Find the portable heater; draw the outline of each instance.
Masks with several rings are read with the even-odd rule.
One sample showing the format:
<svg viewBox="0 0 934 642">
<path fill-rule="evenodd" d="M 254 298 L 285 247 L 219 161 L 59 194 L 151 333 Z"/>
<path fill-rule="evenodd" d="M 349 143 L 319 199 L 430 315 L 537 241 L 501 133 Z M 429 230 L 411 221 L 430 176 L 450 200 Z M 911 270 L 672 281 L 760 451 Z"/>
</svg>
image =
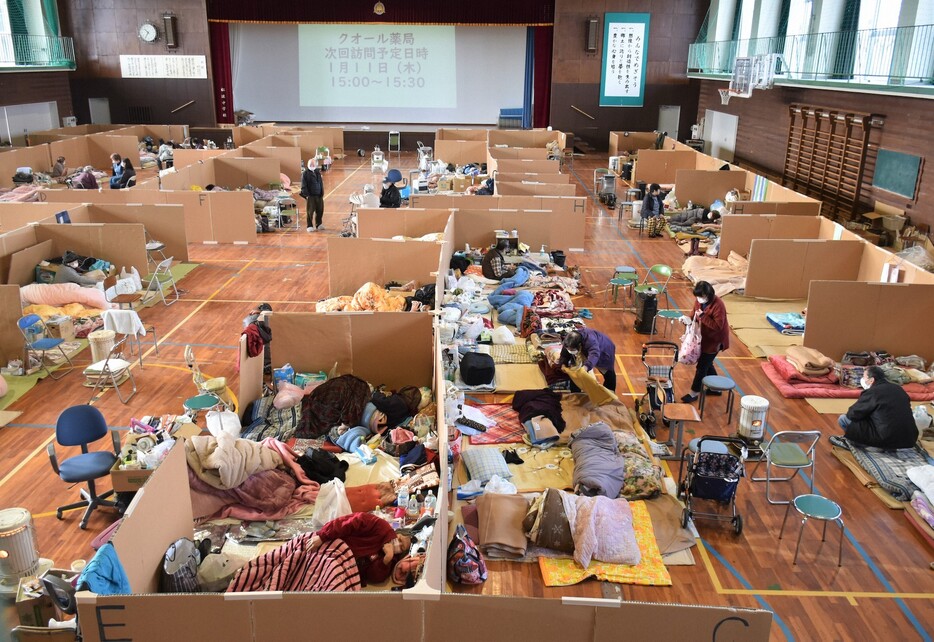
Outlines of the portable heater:
<svg viewBox="0 0 934 642">
<path fill-rule="evenodd" d="M 738 436 L 748 443 L 756 444 L 762 441 L 765 433 L 769 405 L 769 401 L 763 397 L 751 395 L 741 397 L 741 409 L 738 432 Z"/>
<path fill-rule="evenodd" d="M 0 590 L 5 592 L 16 591 L 20 578 L 37 574 L 40 563 L 32 517 L 28 510 L 21 508 L 0 509 Z"/>
</svg>

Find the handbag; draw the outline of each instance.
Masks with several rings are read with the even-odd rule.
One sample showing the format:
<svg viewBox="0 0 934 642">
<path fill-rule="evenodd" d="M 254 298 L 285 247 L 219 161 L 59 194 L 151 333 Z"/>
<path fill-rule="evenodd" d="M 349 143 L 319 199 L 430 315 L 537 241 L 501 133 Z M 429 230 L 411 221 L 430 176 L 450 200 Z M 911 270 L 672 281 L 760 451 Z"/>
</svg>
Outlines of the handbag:
<svg viewBox="0 0 934 642">
<path fill-rule="evenodd" d="M 841 360 L 841 364 L 845 365 L 864 366 L 870 366 L 875 364 L 872 356 L 869 352 L 846 352 Z"/>
<path fill-rule="evenodd" d="M 460 524 L 456 529 L 447 551 L 447 574 L 450 581 L 460 584 L 482 584 L 487 578 L 487 568 L 480 551 L 472 539 L 468 534 L 464 525 Z"/>
<path fill-rule="evenodd" d="M 693 321 L 686 326 L 685 331 L 681 339 L 681 348 L 679 362 L 688 365 L 696 364 L 701 354 L 701 342 L 700 323 Z"/>
</svg>

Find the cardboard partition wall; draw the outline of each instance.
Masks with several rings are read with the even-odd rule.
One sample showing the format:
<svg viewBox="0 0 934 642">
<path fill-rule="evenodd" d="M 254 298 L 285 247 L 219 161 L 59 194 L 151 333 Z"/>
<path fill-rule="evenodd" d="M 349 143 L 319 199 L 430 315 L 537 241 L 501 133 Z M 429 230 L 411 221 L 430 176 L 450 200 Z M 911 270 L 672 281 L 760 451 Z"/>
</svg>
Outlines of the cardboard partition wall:
<svg viewBox="0 0 934 642">
<path fill-rule="evenodd" d="M 57 158 L 63 156 L 66 160 L 65 164 L 67 168 L 81 167 L 91 165 L 96 169 L 107 172 L 108 174 L 112 173 L 112 166 L 109 157 L 103 165 L 95 165 L 91 159 L 89 149 L 89 144 L 87 136 L 83 136 L 71 137 L 50 142 L 48 146 L 50 157 L 50 164 L 52 158 Z"/>
<path fill-rule="evenodd" d="M 276 340 L 270 344 L 273 368 L 289 362 L 299 372 L 330 371 L 337 362 L 339 374 L 352 374 L 375 385 L 385 384 L 394 390 L 406 386 L 431 386 L 434 360 L 432 334 L 433 315 L 419 312 L 307 313 L 274 312 L 267 318 Z M 259 387 L 240 401 L 244 406 L 259 397 L 262 391 Z"/>
<path fill-rule="evenodd" d="M 29 225 L 0 235 L 0 283 L 12 283 L 9 278 L 10 272 L 11 257 L 16 253 L 25 249 L 35 246 L 37 242 L 35 230 L 35 226 Z"/>
<path fill-rule="evenodd" d="M 26 285 L 35 282 L 36 273 L 35 268 L 42 261 L 55 256 L 52 240 L 46 240 L 30 247 L 11 254 L 9 258 L 10 262 L 7 284 Z"/>
<path fill-rule="evenodd" d="M 300 145 L 303 149 L 303 155 L 323 144 L 328 147 L 333 157 L 342 157 L 344 153 L 344 127 L 299 127 L 285 126 L 272 124 L 262 126 L 263 137 L 272 135 L 287 136 L 297 136 L 301 138 Z"/>
<path fill-rule="evenodd" d="M 466 243 L 474 247 L 490 247 L 494 241 L 496 229 L 517 230 L 519 241 L 528 244 L 533 252 L 538 252 L 543 244 L 548 251 L 559 249 L 569 251 L 581 251 L 584 246 L 585 219 L 583 213 L 575 214 L 544 210 L 455 210 L 454 236 L 451 240 L 454 248 L 462 248 Z"/>
<path fill-rule="evenodd" d="M 24 339 L 16 324 L 18 320 L 22 315 L 22 307 L 20 299 L 20 287 L 16 284 L 0 285 L 0 362 L 7 364 L 11 359 L 23 359 Z"/>
<path fill-rule="evenodd" d="M 39 203 L 48 204 L 60 204 L 59 209 L 67 208 L 69 204 L 92 202 L 96 204 L 125 204 L 130 203 L 159 204 L 164 203 L 164 197 L 158 190 L 158 186 L 154 189 L 142 189 L 139 183 L 136 188 L 128 190 L 113 190 L 105 189 L 99 192 L 93 191 L 67 189 L 43 190 L 39 192 Z"/>
<path fill-rule="evenodd" d="M 767 214 L 789 216 L 807 216 L 812 217 L 820 214 L 821 202 L 814 200 L 808 201 L 787 202 L 765 201 L 736 201 L 733 205 L 733 213 L 750 215 L 757 214 Z"/>
<path fill-rule="evenodd" d="M 215 149 L 177 149 L 173 151 L 173 166 L 178 170 L 198 162 L 224 155 L 229 155 L 231 150 Z"/>
<path fill-rule="evenodd" d="M 899 284 L 850 281 L 823 280 L 811 282 L 809 290 L 807 321 L 803 344 L 818 350 L 834 360 L 840 360 L 846 351 L 885 350 L 897 356 L 917 354 L 929 362 L 934 358 L 934 333 L 930 332 L 931 320 L 934 316 L 934 284 Z"/>
<path fill-rule="evenodd" d="M 731 251 L 748 257 L 751 243 L 755 239 L 815 239 L 820 238 L 821 221 L 820 217 L 762 215 L 756 216 L 735 214 L 722 217 L 720 256 L 728 257 Z"/>
<path fill-rule="evenodd" d="M 581 196 L 568 197 L 558 196 L 495 196 L 459 195 L 431 195 L 413 194 L 410 198 L 410 206 L 428 209 L 444 209 L 455 208 L 467 210 L 494 209 L 515 209 L 556 211 L 583 214 L 586 210 L 587 197 Z"/>
<path fill-rule="evenodd" d="M 647 183 L 671 184 L 675 183 L 677 171 L 681 169 L 695 169 L 697 152 L 692 149 L 676 151 L 647 149 L 643 149 L 638 152 L 637 161 L 634 166 L 633 177 L 633 184 L 637 181 L 643 181 Z"/>
<path fill-rule="evenodd" d="M 236 189 L 248 184 L 267 189 L 271 183 L 280 183 L 280 171 L 278 159 L 266 158 L 233 158 L 219 157 L 208 161 L 213 165 L 214 179 L 215 184 L 224 186 L 232 189 Z"/>
<path fill-rule="evenodd" d="M 184 206 L 186 235 L 188 243 L 245 243 L 256 242 L 256 228 L 252 192 L 239 190 L 226 192 L 182 191 L 170 191 L 162 192 L 166 204 L 179 204 Z"/>
<path fill-rule="evenodd" d="M 563 150 L 566 146 L 566 134 L 560 131 L 543 129 L 518 130 L 489 129 L 487 139 L 490 147 L 505 145 L 509 147 L 545 147 L 550 141 L 556 141 Z"/>
<path fill-rule="evenodd" d="M 440 243 L 416 241 L 396 241 L 379 239 L 327 237 L 330 297 L 352 295 L 368 281 L 382 286 L 391 281 L 403 283 L 414 280 L 418 287 L 435 282 L 441 248 Z"/>
<path fill-rule="evenodd" d="M 147 136 L 152 138 L 157 147 L 159 143 L 159 140 L 170 141 L 180 144 L 188 137 L 188 125 L 134 125 L 111 130 L 113 133 L 119 135 L 131 135 L 136 137 L 138 141 L 142 141 Z"/>
<path fill-rule="evenodd" d="M 214 163 L 216 159 L 212 158 L 189 165 L 175 168 L 174 172 L 166 173 L 161 179 L 161 190 L 189 190 L 193 186 L 203 187 L 211 183 L 224 185 L 215 180 Z"/>
<path fill-rule="evenodd" d="M 875 245 L 864 239 L 857 237 L 863 244 L 863 253 L 857 280 L 862 281 L 883 281 L 903 283 L 921 283 L 934 284 L 934 274 L 926 271 L 910 262 L 895 255 L 891 252 Z"/>
<path fill-rule="evenodd" d="M 276 160 L 279 164 L 279 172 L 286 175 L 293 183 L 301 180 L 303 160 L 302 150 L 297 147 L 274 147 L 251 145 L 241 149 L 244 158 L 259 158 Z M 279 179 L 271 182 L 281 182 L 281 176 Z"/>
<path fill-rule="evenodd" d="M 657 132 L 639 132 L 611 131 L 609 134 L 609 156 L 617 156 L 627 153 L 631 154 L 640 150 L 654 150 L 657 137 Z"/>
<path fill-rule="evenodd" d="M 544 147 L 498 147 L 490 146 L 488 149 L 488 156 L 495 161 L 507 159 L 516 160 L 548 160 L 548 149 Z"/>
<path fill-rule="evenodd" d="M 188 243 L 185 220 L 185 209 L 182 205 L 129 204 L 125 205 L 95 204 L 87 207 L 88 216 L 91 223 L 137 223 L 143 225 L 151 238 L 165 244 L 164 254 L 168 257 L 172 257 L 177 261 L 188 262 Z M 135 265 L 143 274 L 146 270 L 146 263 Z"/>
<path fill-rule="evenodd" d="M 495 192 L 499 195 L 519 195 L 542 196 L 548 195 L 553 196 L 574 196 L 578 187 L 574 184 L 569 184 L 534 182 L 506 183 L 497 180 L 495 183 Z"/>
<path fill-rule="evenodd" d="M 470 163 L 480 164 L 487 161 L 487 145 L 485 140 L 449 140 L 436 138 L 433 150 L 433 157 L 438 160 L 456 165 L 462 165 Z"/>
<path fill-rule="evenodd" d="M 478 141 L 486 143 L 489 129 L 469 129 L 447 128 L 440 128 L 436 131 L 435 138 L 435 149 L 437 150 L 438 142 L 442 140 L 447 141 Z"/>
<path fill-rule="evenodd" d="M 28 147 L 18 148 L 0 152 L 0 187 L 10 188 L 14 187 L 12 179 L 18 167 L 31 167 L 34 172 L 50 172 L 53 162 L 49 145 L 45 144 Z M 75 163 L 68 164 L 66 156 L 66 165 L 73 167 Z"/>
<path fill-rule="evenodd" d="M 254 141 L 264 137 L 262 126 L 238 126 L 231 129 L 231 136 L 236 147 L 240 147 Z"/>
<path fill-rule="evenodd" d="M 79 207 L 73 203 L 64 204 L 54 203 L 32 202 L 34 203 L 0 203 L 0 233 L 5 233 L 19 228 L 34 222 L 49 218 L 60 212 Z M 49 191 L 66 191 L 64 190 L 45 190 Z"/>
<path fill-rule="evenodd" d="M 559 173 L 559 160 L 504 159 L 498 160 L 490 158 L 488 161 L 488 172 L 492 173 L 494 171 L 505 173 Z"/>
<path fill-rule="evenodd" d="M 403 236 L 407 238 L 417 238 L 427 234 L 443 232 L 451 215 L 451 211 L 447 209 L 430 209 L 402 208 L 396 209 L 362 208 L 357 210 L 357 220 L 358 238 L 369 238 L 390 239 L 396 236 Z"/>
<path fill-rule="evenodd" d="M 708 206 L 718 199 L 723 201 L 727 193 L 732 189 L 744 190 L 746 180 L 746 172 L 742 170 L 736 171 L 721 171 L 689 170 L 681 169 L 676 171 L 675 193 L 679 202 L 684 203 L 690 201 Z"/>
<path fill-rule="evenodd" d="M 565 184 L 570 183 L 570 174 L 540 173 L 513 173 L 497 172 L 495 177 L 498 182 L 500 181 L 505 183 L 516 182 L 539 182 Z"/>
<path fill-rule="evenodd" d="M 811 280 L 855 280 L 859 273 L 862 256 L 862 241 L 802 240 L 775 240 L 759 239 L 752 241 L 745 289 L 745 296 L 775 299 L 799 299 L 807 297 Z"/>
<path fill-rule="evenodd" d="M 90 164 L 96 168 L 103 169 L 111 168 L 112 164 L 110 158 L 113 153 L 120 154 L 121 158 L 129 158 L 137 171 L 140 166 L 139 140 L 134 135 L 116 135 L 108 133 L 88 135 L 88 162 L 83 164 Z"/>
<path fill-rule="evenodd" d="M 265 136 L 248 144 L 243 148 L 264 147 L 276 147 L 295 148 L 299 150 L 300 162 L 304 162 L 316 155 L 318 146 L 326 146 L 330 148 L 331 137 L 329 135 L 297 132 L 291 132 Z"/>
<path fill-rule="evenodd" d="M 71 250 L 81 255 L 103 259 L 117 266 L 118 271 L 121 266 L 137 266 L 140 270 L 147 265 L 147 255 L 145 247 L 145 234 L 143 224 L 84 224 L 59 225 L 40 224 L 35 226 L 37 243 L 47 240 L 53 241 L 52 256 L 63 254 L 67 250 Z"/>
</svg>

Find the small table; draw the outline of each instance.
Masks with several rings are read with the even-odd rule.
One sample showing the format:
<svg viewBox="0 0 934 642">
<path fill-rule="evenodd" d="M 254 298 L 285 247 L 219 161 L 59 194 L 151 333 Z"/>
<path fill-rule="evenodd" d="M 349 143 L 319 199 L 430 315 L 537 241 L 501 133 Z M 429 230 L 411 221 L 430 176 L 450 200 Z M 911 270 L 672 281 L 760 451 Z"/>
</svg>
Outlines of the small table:
<svg viewBox="0 0 934 642">
<path fill-rule="evenodd" d="M 662 456 L 661 459 L 674 460 L 680 460 L 682 452 L 684 422 L 699 422 L 701 419 L 696 408 L 692 404 L 678 403 L 668 403 L 664 405 L 663 418 L 669 422 L 669 439 L 667 443 L 668 446 L 673 446 L 673 450 L 671 454 Z M 675 437 L 673 442 L 671 437 Z"/>
</svg>

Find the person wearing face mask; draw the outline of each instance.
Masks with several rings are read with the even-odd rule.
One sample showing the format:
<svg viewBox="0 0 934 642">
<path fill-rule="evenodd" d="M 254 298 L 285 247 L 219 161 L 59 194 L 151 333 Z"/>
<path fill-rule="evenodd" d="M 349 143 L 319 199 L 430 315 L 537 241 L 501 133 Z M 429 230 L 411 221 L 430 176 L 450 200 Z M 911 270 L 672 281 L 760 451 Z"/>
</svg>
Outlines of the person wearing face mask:
<svg viewBox="0 0 934 642">
<path fill-rule="evenodd" d="M 561 366 L 572 367 L 581 361 L 583 367 L 590 371 L 597 369 L 603 376 L 603 386 L 609 390 L 615 392 L 616 386 L 615 359 L 615 346 L 608 336 L 598 331 L 588 328 L 581 328 L 567 334 L 564 340 L 560 358 Z M 581 392 L 572 382 L 571 388 L 573 392 Z"/>
<path fill-rule="evenodd" d="M 306 199 L 306 218 L 307 226 L 306 231 L 310 232 L 323 229 L 324 198 L 323 181 L 316 159 L 312 158 L 307 162 L 307 170 L 302 173 L 300 196 Z"/>
<path fill-rule="evenodd" d="M 866 369 L 860 382 L 863 390 L 855 404 L 850 407 L 846 414 L 839 416 L 838 423 L 843 430 L 845 438 L 860 445 L 889 449 L 909 448 L 914 446 L 919 437 L 919 431 L 913 415 L 909 396 L 902 387 L 888 381 L 883 370 L 877 366 L 872 366 Z M 829 438 L 832 444 L 846 447 L 845 442 L 841 443 L 840 437 L 834 436 Z"/>
<path fill-rule="evenodd" d="M 395 184 L 403 179 L 400 171 L 396 169 L 392 169 L 387 174 L 382 183 L 382 190 L 379 201 L 381 208 L 399 208 L 401 205 L 401 195 L 399 190 Z"/>
<path fill-rule="evenodd" d="M 97 285 L 98 281 L 104 278 L 97 279 L 83 275 L 79 270 L 80 262 L 80 257 L 71 251 L 66 251 L 63 256 L 62 260 L 62 264 L 57 271 L 52 283 L 75 283 L 83 287 L 93 287 Z"/>
<path fill-rule="evenodd" d="M 729 348 L 729 325 L 725 306 L 722 300 L 716 295 L 712 286 L 707 281 L 698 281 L 692 291 L 696 298 L 691 317 L 684 315 L 679 319 L 686 325 L 694 320 L 700 323 L 701 345 L 701 354 L 697 361 L 695 374 L 690 392 L 682 397 L 682 402 L 690 403 L 698 399 L 702 386 L 702 379 L 707 376 L 715 376 L 717 373 L 713 363 L 720 351 Z M 717 391 L 708 391 L 709 396 L 723 394 Z"/>
</svg>

